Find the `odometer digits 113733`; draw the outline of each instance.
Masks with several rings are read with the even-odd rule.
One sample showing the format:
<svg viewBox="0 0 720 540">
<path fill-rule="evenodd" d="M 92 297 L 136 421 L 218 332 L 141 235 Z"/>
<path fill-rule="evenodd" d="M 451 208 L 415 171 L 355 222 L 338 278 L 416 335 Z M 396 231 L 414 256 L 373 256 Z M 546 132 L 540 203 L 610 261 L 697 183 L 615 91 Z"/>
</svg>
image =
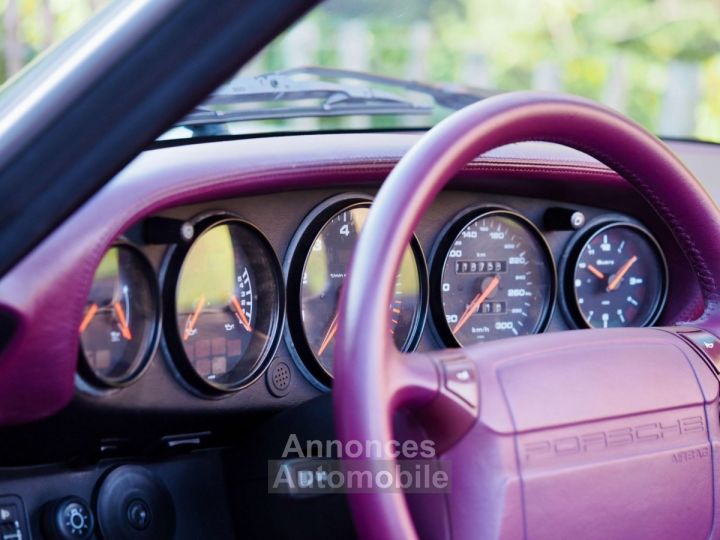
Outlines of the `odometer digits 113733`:
<svg viewBox="0 0 720 540">
<path fill-rule="evenodd" d="M 448 344 L 465 345 L 508 337 L 537 333 L 543 329 L 549 316 L 554 297 L 555 285 L 554 265 L 551 254 L 543 238 L 531 222 L 516 213 L 505 210 L 473 211 L 459 219 L 449 230 L 438 253 L 440 258 L 436 272 L 440 290 L 439 317 L 439 329 Z"/>
</svg>

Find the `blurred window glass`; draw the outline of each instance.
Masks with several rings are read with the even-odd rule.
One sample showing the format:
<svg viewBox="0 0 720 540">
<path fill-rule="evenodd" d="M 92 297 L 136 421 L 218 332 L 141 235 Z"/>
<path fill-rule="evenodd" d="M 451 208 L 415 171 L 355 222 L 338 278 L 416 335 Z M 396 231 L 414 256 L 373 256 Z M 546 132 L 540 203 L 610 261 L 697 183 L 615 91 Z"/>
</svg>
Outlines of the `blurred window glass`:
<svg viewBox="0 0 720 540">
<path fill-rule="evenodd" d="M 2 15 L 3 31 L 0 35 L 0 45 L 2 49 L 2 57 L 0 61 L 0 81 L 4 82 L 14 75 L 41 53 L 76 30 L 110 0 L 1 0 L 0 9 Z"/>
</svg>

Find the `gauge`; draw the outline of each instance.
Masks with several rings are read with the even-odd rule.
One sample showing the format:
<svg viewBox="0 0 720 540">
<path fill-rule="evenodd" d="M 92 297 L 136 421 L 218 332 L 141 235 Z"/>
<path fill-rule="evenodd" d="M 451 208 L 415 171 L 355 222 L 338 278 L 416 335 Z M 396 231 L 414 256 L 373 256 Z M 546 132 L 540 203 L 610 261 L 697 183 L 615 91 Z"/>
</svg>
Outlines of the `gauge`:
<svg viewBox="0 0 720 540">
<path fill-rule="evenodd" d="M 85 378 L 96 384 L 107 386 L 122 386 L 130 383 L 138 376 L 149 359 L 157 337 L 158 295 L 153 270 L 136 248 L 123 244 L 110 248 L 101 261 L 95 275 L 79 329 L 82 355 L 81 369 Z"/>
<path fill-rule="evenodd" d="M 282 283 L 277 261 L 267 240 L 252 226 L 242 221 L 224 216 L 201 221 L 195 228 L 201 232 L 189 247 L 178 248 L 172 255 L 166 282 L 176 284 L 165 296 L 173 317 L 169 323 L 169 345 L 177 366 L 185 377 L 205 390 L 230 391 L 238 389 L 252 381 L 273 354 L 277 342 L 282 300 Z"/>
<path fill-rule="evenodd" d="M 502 338 L 536 333 L 543 330 L 549 318 L 555 295 L 555 267 L 548 246 L 534 225 L 522 216 L 508 210 L 473 210 L 453 223 L 439 244 L 432 279 L 440 294 L 434 300 L 440 334 L 449 345 L 468 345 Z"/>
<path fill-rule="evenodd" d="M 667 266 L 658 244 L 646 230 L 634 224 L 615 222 L 591 229 L 591 233 L 581 243 L 575 257 L 571 257 L 573 268 L 567 288 L 573 311 L 579 324 L 594 328 L 646 326 L 655 322 L 663 306 L 667 288 Z"/>
<path fill-rule="evenodd" d="M 371 202 L 365 197 L 359 198 L 345 195 L 331 199 L 310 215 L 301 229 L 301 236 L 294 249 L 289 278 L 289 326 L 295 347 L 308 362 L 311 372 L 324 383 L 329 384 L 332 377 L 334 339 L 338 326 L 338 307 L 340 294 L 344 284 L 353 251 L 368 213 Z M 414 237 L 403 257 L 388 310 L 390 314 L 389 332 L 399 350 L 410 350 L 416 345 L 425 311 L 426 274 L 421 250 Z"/>
</svg>

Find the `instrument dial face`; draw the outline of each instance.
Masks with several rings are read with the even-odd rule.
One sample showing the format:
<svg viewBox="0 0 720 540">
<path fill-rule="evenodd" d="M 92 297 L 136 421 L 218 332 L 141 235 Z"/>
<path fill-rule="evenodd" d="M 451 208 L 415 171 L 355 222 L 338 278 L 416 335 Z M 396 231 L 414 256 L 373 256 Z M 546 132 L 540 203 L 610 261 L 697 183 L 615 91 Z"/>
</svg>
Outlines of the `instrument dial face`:
<svg viewBox="0 0 720 540">
<path fill-rule="evenodd" d="M 471 213 L 451 228 L 440 252 L 443 259 L 440 281 L 442 320 L 439 327 L 448 344 L 465 345 L 508 337 L 537 333 L 543 329 L 549 317 L 555 289 L 555 274 L 551 254 L 540 234 L 531 223 L 518 215 L 504 210 Z"/>
<path fill-rule="evenodd" d="M 132 247 L 120 245 L 108 250 L 97 269 L 79 329 L 84 365 L 91 379 L 108 386 L 120 386 L 129 382 L 141 371 L 148 359 L 155 340 L 158 315 L 158 304 L 157 293 L 152 271 L 145 259 Z"/>
<path fill-rule="evenodd" d="M 237 220 L 217 224 L 204 231 L 193 243 L 185 256 L 179 273 L 175 294 L 175 311 L 177 336 L 188 363 L 195 375 L 208 385 L 219 390 L 232 390 L 247 382 L 259 369 L 268 357 L 278 325 L 280 305 L 280 293 L 275 262 L 269 249 L 250 226 Z"/>
<path fill-rule="evenodd" d="M 666 266 L 659 247 L 649 234 L 639 227 L 629 224 L 611 224 L 600 228 L 583 244 L 575 263 L 570 286 L 579 320 L 585 326 L 596 328 L 644 326 L 651 324 L 655 321 L 662 307 L 666 292 Z"/>
<path fill-rule="evenodd" d="M 299 291 L 303 339 L 307 354 L 312 354 L 325 375 L 332 378 L 334 340 L 337 329 L 338 306 L 340 294 L 345 281 L 353 251 L 369 211 L 369 201 L 350 205 L 331 216 L 321 227 L 311 243 L 302 268 Z M 399 350 L 407 350 L 413 346 L 416 340 L 424 306 L 423 296 L 425 280 L 420 268 L 418 258 L 419 249 L 407 246 L 396 281 L 393 297 L 388 309 L 392 315 L 389 330 Z"/>
</svg>

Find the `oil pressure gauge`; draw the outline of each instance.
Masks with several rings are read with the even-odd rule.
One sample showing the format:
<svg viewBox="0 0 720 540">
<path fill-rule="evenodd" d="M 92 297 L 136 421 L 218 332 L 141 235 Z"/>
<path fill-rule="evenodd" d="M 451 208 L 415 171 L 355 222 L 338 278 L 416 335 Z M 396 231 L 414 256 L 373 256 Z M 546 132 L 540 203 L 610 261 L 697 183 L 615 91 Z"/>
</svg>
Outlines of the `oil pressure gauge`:
<svg viewBox="0 0 720 540">
<path fill-rule="evenodd" d="M 85 380 L 101 387 L 118 387 L 128 385 L 137 378 L 147 364 L 157 338 L 158 306 L 158 294 L 152 268 L 139 251 L 128 244 L 117 244 L 107 251 L 97 269 L 79 328 L 81 355 L 80 370 Z"/>
<path fill-rule="evenodd" d="M 665 300 L 667 288 L 667 266 L 659 246 L 652 236 L 643 228 L 631 223 L 613 222 L 593 229 L 580 245 L 575 256 L 570 258 L 572 271 L 568 273 L 566 289 L 571 309 L 579 325 L 596 328 L 649 326 L 657 320 Z"/>
<path fill-rule="evenodd" d="M 279 267 L 271 247 L 262 234 L 250 224 L 230 216 L 220 215 L 198 221 L 195 228 L 201 232 L 189 246 L 177 247 L 171 257 L 166 279 L 165 305 L 167 314 L 165 336 L 176 367 L 185 380 L 205 393 L 218 393 L 234 391 L 247 385 L 257 377 L 271 357 L 277 344 L 283 298 L 283 290 Z"/>
</svg>

